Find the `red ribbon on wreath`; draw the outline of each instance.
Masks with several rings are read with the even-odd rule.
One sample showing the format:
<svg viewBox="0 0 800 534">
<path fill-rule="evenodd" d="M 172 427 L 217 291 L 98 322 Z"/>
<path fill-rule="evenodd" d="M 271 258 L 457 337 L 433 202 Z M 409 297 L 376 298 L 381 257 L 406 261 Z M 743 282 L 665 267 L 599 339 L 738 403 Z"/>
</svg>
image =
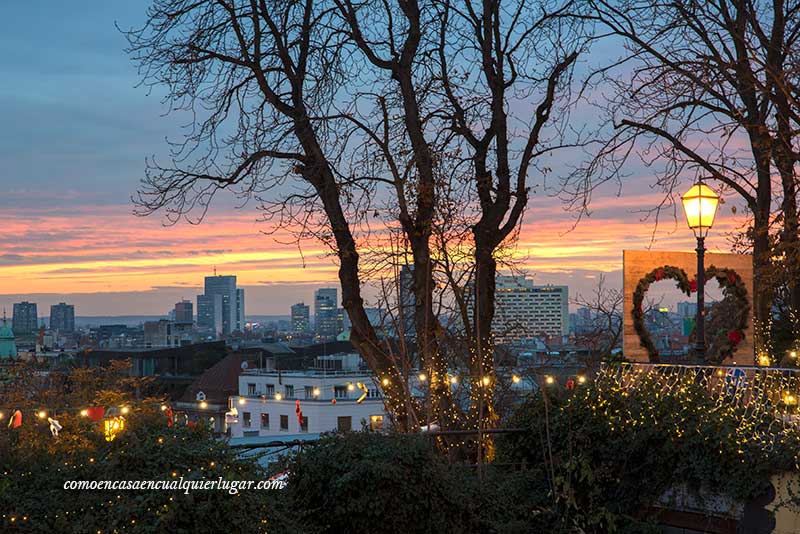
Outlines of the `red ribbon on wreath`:
<svg viewBox="0 0 800 534">
<path fill-rule="evenodd" d="M 694 279 L 689 282 L 689 285 L 690 293 L 693 293 L 698 291 L 698 283 L 696 279 Z"/>
<path fill-rule="evenodd" d="M 733 271 L 728 271 L 727 277 L 730 284 L 735 284 L 736 282 L 736 273 Z"/>
<path fill-rule="evenodd" d="M 657 281 L 661 281 L 664 277 L 664 269 L 662 268 L 660 268 L 656 270 L 655 275 L 655 280 Z"/>
</svg>

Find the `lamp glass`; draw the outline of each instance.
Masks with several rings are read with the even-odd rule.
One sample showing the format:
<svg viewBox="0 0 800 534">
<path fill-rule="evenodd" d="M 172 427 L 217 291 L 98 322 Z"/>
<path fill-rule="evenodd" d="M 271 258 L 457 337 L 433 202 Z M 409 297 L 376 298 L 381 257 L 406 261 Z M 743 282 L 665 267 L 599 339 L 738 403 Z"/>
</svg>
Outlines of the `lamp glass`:
<svg viewBox="0 0 800 534">
<path fill-rule="evenodd" d="M 719 201 L 719 197 L 715 191 L 701 182 L 692 186 L 682 197 L 682 202 L 688 225 L 698 237 L 705 237 L 713 224 Z"/>
</svg>

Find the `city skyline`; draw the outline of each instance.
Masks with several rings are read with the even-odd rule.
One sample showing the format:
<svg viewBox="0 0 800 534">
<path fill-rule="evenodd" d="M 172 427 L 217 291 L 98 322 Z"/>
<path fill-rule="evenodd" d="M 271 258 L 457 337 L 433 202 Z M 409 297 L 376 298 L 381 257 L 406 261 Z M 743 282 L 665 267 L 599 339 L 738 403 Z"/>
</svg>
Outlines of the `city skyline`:
<svg viewBox="0 0 800 534">
<path fill-rule="evenodd" d="M 269 236 L 270 225 L 256 222 L 260 215 L 254 202 L 237 211 L 233 197 L 220 196 L 202 224 L 165 226 L 162 214 L 137 219 L 130 201 L 144 172 L 144 157 L 167 157 L 163 137 L 177 138 L 186 117 L 179 114 L 165 116 L 158 88 L 151 94 L 135 86 L 140 79 L 124 50 L 125 41 L 113 24 L 126 28 L 142 23 L 143 15 L 138 5 L 111 5 L 96 1 L 81 6 L 52 5 L 52 16 L 42 22 L 49 39 L 36 45 L 37 54 L 26 54 L 23 26 L 14 21 L 35 16 L 36 5 L 17 4 L 7 7 L 11 15 L 0 22 L 0 43 L 21 52 L 0 57 L 0 68 L 17 83 L 17 91 L 0 91 L 0 113 L 9 120 L 0 136 L 0 160 L 6 177 L 0 201 L 3 216 L 0 242 L 0 304 L 9 307 L 15 300 L 36 300 L 44 310 L 61 301 L 77 302 L 86 315 L 160 314 L 182 298 L 192 298 L 203 285 L 199 282 L 218 265 L 219 271 L 238 275 L 240 286 L 248 290 L 248 308 L 252 314 L 285 314 L 284 300 L 312 302 L 314 289 L 337 284 L 337 266 L 321 243 L 311 240 L 302 242 L 302 255 L 286 229 Z M 609 273 L 609 282 L 620 278 L 621 248 L 640 249 L 651 245 L 662 250 L 692 250 L 695 246 L 678 210 L 676 222 L 667 216 L 654 236 L 652 221 L 641 222 L 641 210 L 657 205 L 662 195 L 653 188 L 652 170 L 632 164 L 625 185 L 610 184 L 594 192 L 591 215 L 573 228 L 575 219 L 556 198 L 558 187 L 543 187 L 532 196 L 516 249 L 522 267 L 539 282 L 571 286 L 573 294 L 589 291 L 599 273 Z M 736 230 L 745 219 L 732 213 L 732 200 L 721 209 L 714 231 L 705 245 L 712 251 L 728 251 L 726 233 Z M 552 167 L 557 170 L 573 162 L 564 151 L 552 157 Z M 37 147 L 50 146 L 45 158 Z M 695 177 L 686 175 L 686 186 Z"/>
</svg>

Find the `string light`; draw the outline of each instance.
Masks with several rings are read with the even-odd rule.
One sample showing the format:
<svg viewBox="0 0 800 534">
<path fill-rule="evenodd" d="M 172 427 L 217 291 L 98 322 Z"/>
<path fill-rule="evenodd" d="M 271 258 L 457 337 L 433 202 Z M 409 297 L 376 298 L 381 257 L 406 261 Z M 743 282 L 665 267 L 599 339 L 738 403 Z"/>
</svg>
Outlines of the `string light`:
<svg viewBox="0 0 800 534">
<path fill-rule="evenodd" d="M 44 410 L 42 410 L 38 412 L 37 415 L 38 418 L 43 419 L 45 418 L 47 414 L 46 413 Z"/>
<path fill-rule="evenodd" d="M 555 380 L 553 376 L 549 375 L 547 375 L 546 374 L 545 379 L 546 384 L 550 385 L 554 384 Z"/>
<path fill-rule="evenodd" d="M 583 375 L 579 375 L 577 378 L 578 383 L 580 384 L 584 384 L 586 381 L 586 377 Z"/>
<path fill-rule="evenodd" d="M 454 385 L 456 385 L 458 382 L 458 377 L 454 375 L 450 377 L 450 383 Z"/>
<path fill-rule="evenodd" d="M 512 382 L 516 384 L 520 382 L 520 377 L 516 375 L 512 375 Z"/>
<path fill-rule="evenodd" d="M 490 384 L 491 380 L 489 376 L 486 376 L 482 377 L 482 382 L 483 386 L 487 386 Z"/>
<path fill-rule="evenodd" d="M 382 385 L 384 386 L 388 386 L 390 382 L 388 378 L 383 378 L 382 381 Z"/>
<path fill-rule="evenodd" d="M 129 408 L 127 406 L 123 406 L 122 408 L 121 406 L 121 413 L 124 414 L 128 414 L 129 412 Z"/>
</svg>

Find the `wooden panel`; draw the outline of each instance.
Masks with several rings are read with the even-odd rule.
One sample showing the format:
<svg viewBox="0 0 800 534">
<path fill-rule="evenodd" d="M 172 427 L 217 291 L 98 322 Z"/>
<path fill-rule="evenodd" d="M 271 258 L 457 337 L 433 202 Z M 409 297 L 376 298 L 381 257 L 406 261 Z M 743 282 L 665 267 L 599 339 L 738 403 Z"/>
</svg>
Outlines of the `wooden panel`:
<svg viewBox="0 0 800 534">
<path fill-rule="evenodd" d="M 683 269 L 690 279 L 695 279 L 697 259 L 696 253 L 690 252 L 623 250 L 623 289 L 624 293 L 623 322 L 623 354 L 628 360 L 645 362 L 649 361 L 647 352 L 640 346 L 638 336 L 634 330 L 632 316 L 633 302 L 633 293 L 641 278 L 654 269 L 663 266 L 673 266 Z M 726 359 L 723 364 L 737 364 L 748 365 L 754 362 L 753 326 L 752 315 L 753 271 L 752 255 L 705 252 L 705 266 L 734 269 L 745 283 L 751 307 L 751 312 L 745 332 L 745 336 L 732 358 Z"/>
</svg>

